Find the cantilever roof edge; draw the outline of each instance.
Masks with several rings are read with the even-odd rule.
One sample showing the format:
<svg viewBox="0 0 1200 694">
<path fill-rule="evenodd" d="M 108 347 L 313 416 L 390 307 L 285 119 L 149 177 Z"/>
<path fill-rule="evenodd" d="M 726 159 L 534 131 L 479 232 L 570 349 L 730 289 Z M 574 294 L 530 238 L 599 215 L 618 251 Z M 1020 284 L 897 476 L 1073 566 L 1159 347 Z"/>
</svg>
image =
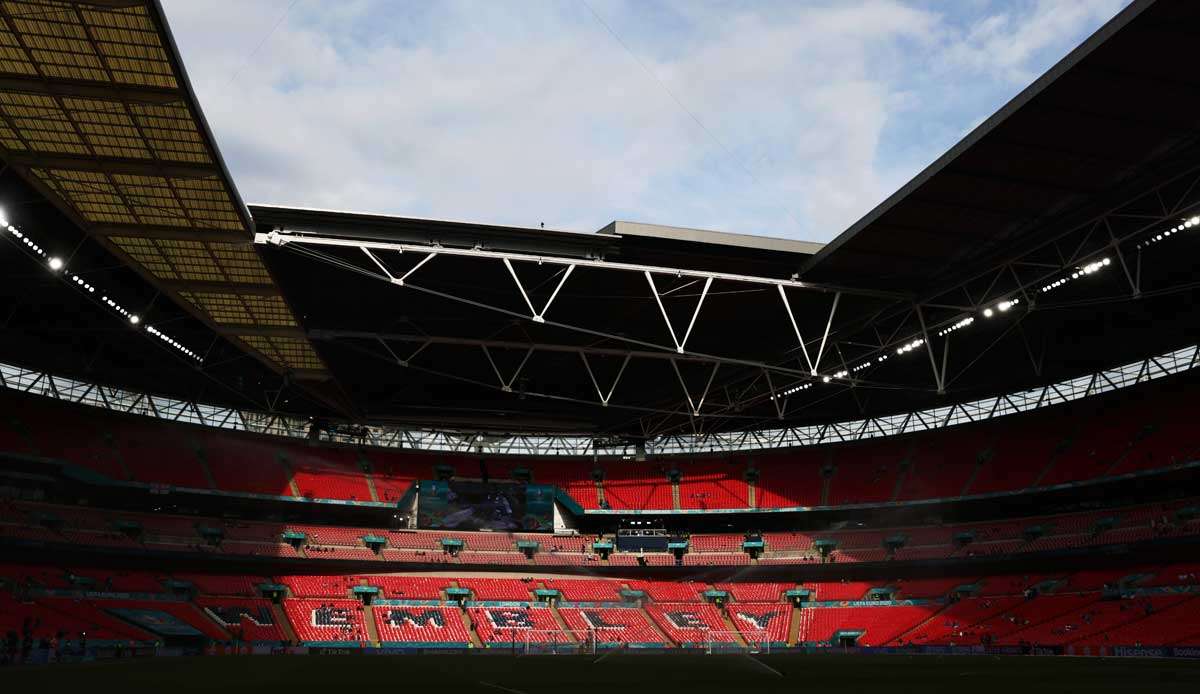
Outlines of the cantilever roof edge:
<svg viewBox="0 0 1200 694">
<path fill-rule="evenodd" d="M 957 143 L 921 171 L 908 182 L 828 243 L 802 265 L 801 274 L 811 271 L 846 244 L 946 168 L 968 150 L 1003 123 L 1013 114 L 1056 82 L 1058 78 L 1104 44 L 1115 34 L 1155 4 L 1158 0 L 1135 0 L 1127 6 L 1073 50 L 971 131 Z"/>
</svg>

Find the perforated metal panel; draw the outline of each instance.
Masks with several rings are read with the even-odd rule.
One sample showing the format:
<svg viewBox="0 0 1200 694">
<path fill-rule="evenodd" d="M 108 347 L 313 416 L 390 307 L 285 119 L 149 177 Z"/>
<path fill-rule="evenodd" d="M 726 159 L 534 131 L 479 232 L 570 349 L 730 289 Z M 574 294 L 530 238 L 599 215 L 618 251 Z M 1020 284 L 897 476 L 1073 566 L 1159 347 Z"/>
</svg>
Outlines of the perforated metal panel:
<svg viewBox="0 0 1200 694">
<path fill-rule="evenodd" d="M 108 7 L 95 3 L 48 0 L 0 0 L 0 156 L 49 194 L 66 211 L 154 280 L 172 283 L 164 289 L 214 326 L 260 327 L 266 331 L 299 327 L 284 299 L 269 289 L 275 284 L 252 246 L 249 218 L 225 172 L 181 73 L 157 9 L 147 2 L 127 7 Z M 322 362 L 304 339 L 238 335 L 238 339 L 281 369 L 324 369 Z M 205 285 L 219 282 L 219 292 Z M 245 243 L 233 242 L 244 233 Z"/>
</svg>

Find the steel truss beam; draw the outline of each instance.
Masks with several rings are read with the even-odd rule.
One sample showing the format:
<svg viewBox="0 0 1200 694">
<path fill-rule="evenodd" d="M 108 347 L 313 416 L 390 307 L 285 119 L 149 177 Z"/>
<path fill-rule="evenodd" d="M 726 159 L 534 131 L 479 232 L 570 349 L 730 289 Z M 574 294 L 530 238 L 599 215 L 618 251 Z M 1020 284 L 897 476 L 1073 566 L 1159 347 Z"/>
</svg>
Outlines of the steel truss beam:
<svg viewBox="0 0 1200 694">
<path fill-rule="evenodd" d="M 967 403 L 904 414 L 831 424 L 688 436 L 678 435 L 662 436 L 645 443 L 646 452 L 660 456 L 739 452 L 819 445 L 834 441 L 879 438 L 1006 416 L 1119 390 L 1200 367 L 1200 345 L 1193 345 L 1066 381 Z M 115 387 L 83 382 L 0 362 L 0 387 L 109 410 L 224 429 L 287 437 L 302 441 L 308 437 L 311 423 L 307 417 L 223 407 L 142 393 Z M 635 453 L 633 446 L 598 441 L 594 436 L 512 434 L 499 435 L 465 431 L 416 429 L 388 426 L 367 426 L 365 438 L 333 431 L 320 432 L 323 440 L 347 443 L 365 443 L 376 446 L 450 452 L 473 452 L 500 455 L 627 456 Z"/>
<path fill-rule="evenodd" d="M 384 251 L 429 253 L 434 252 L 444 255 L 527 262 L 541 264 L 582 267 L 609 271 L 660 274 L 704 280 L 708 279 L 758 285 L 777 286 L 823 292 L 835 292 L 876 298 L 897 300 L 907 298 L 903 293 L 856 288 L 797 280 L 772 278 L 734 273 L 728 273 L 590 259 L 580 259 L 476 248 L 462 248 L 410 243 L 392 243 L 367 240 L 355 240 L 306 234 L 289 234 L 280 229 L 269 233 L 257 232 L 254 243 L 282 246 L 290 244 L 365 249 L 373 251 Z"/>
</svg>

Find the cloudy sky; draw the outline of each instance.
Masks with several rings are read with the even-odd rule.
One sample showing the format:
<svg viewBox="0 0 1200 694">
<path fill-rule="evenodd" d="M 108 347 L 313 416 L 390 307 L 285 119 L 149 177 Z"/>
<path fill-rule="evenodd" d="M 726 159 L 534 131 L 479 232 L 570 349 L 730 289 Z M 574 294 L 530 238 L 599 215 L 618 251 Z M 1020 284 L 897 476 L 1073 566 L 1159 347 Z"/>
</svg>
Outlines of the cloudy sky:
<svg viewBox="0 0 1200 694">
<path fill-rule="evenodd" d="M 823 241 L 830 240 L 928 164 L 1116 13 L 1125 0 L 757 0 L 163 0 L 195 89 L 242 195 L 249 203 L 268 203 L 589 231 L 617 219 Z"/>
</svg>

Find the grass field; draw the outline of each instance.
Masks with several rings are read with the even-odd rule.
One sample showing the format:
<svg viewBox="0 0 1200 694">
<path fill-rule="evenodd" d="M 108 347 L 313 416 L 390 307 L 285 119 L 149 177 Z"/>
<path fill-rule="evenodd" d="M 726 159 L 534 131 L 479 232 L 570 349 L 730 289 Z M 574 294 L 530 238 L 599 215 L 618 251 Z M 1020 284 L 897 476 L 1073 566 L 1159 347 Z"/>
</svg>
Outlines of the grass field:
<svg viewBox="0 0 1200 694">
<path fill-rule="evenodd" d="M 0 682 L 6 692 L 92 692 L 151 691 L 164 694 L 265 692 L 325 692 L 329 694 L 350 694 L 352 686 L 359 692 L 464 692 L 524 694 L 571 694 L 651 692 L 658 694 L 813 692 L 954 692 L 958 694 L 992 694 L 1131 692 L 1200 692 L 1200 662 L 1153 660 L 1041 657 L 927 656 L 726 655 L 612 655 L 604 657 L 564 656 L 501 657 L 497 656 L 264 656 L 143 659 L 68 665 L 19 667 L 0 671 Z"/>
</svg>

